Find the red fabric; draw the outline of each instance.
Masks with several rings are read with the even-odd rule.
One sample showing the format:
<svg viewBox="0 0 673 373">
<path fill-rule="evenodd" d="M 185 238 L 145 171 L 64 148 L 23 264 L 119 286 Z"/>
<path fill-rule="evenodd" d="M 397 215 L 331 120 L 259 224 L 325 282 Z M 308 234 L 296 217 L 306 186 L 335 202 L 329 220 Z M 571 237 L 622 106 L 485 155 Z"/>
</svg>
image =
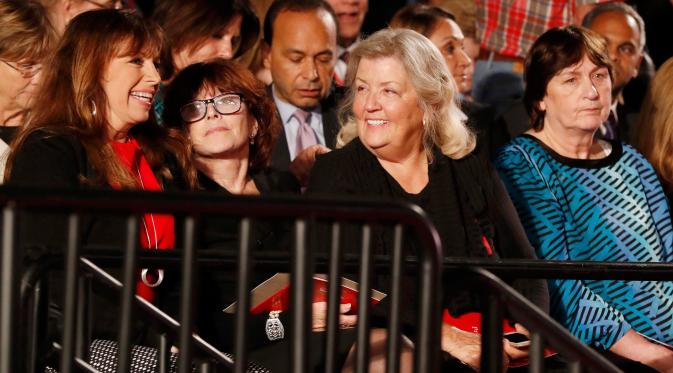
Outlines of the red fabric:
<svg viewBox="0 0 673 373">
<path fill-rule="evenodd" d="M 482 48 L 506 56 L 524 58 L 529 49 L 538 36 L 551 28 L 565 26 L 572 24 L 577 6 L 587 4 L 604 2 L 608 0 L 477 0 L 477 15 L 478 37 L 481 41 Z"/>
<path fill-rule="evenodd" d="M 141 189 L 151 191 L 161 191 L 162 188 L 142 152 L 136 140 L 131 138 L 126 143 L 116 142 L 111 143 L 113 149 L 122 163 L 136 178 Z M 148 213 L 143 215 L 141 225 L 139 228 L 140 244 L 143 249 L 156 249 L 160 250 L 171 249 L 175 246 L 174 219 L 172 215 L 164 214 L 152 214 Z M 138 281 L 136 288 L 136 294 L 151 302 L 155 299 L 153 289 L 145 285 L 142 281 Z M 155 280 L 154 276 L 150 273 L 154 272 L 150 270 L 147 276 L 149 281 Z M 120 188 L 113 185 L 116 190 Z"/>
</svg>

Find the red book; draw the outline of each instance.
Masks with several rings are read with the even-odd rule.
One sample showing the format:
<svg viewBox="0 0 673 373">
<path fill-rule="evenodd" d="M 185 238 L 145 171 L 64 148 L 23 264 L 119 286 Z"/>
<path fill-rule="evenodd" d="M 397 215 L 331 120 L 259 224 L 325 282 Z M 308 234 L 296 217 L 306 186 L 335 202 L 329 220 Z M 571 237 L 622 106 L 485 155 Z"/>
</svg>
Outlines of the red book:
<svg viewBox="0 0 673 373">
<path fill-rule="evenodd" d="M 287 273 L 277 273 L 254 288 L 251 292 L 251 314 L 267 313 L 273 311 L 284 311 L 289 308 L 290 298 L 290 275 Z M 341 286 L 341 304 L 351 304 L 351 308 L 348 314 L 357 314 L 357 303 L 359 284 L 356 282 L 342 277 Z M 322 302 L 327 302 L 328 292 L 328 285 L 327 276 L 322 274 L 316 274 L 313 278 L 313 303 Z M 385 293 L 372 289 L 371 304 L 378 304 L 386 295 Z M 234 313 L 236 309 L 236 301 L 223 310 L 227 313 Z"/>
<path fill-rule="evenodd" d="M 481 314 L 476 312 L 468 312 L 456 318 L 450 315 L 446 308 L 443 313 L 443 323 L 450 325 L 459 330 L 476 334 L 481 334 Z M 503 334 L 506 339 L 508 334 L 519 334 L 508 320 L 503 320 Z M 510 361 L 509 367 L 512 368 L 528 365 L 528 360 L 525 359 Z M 555 351 L 549 348 L 544 348 L 544 358 L 556 355 Z M 528 348 L 528 344 L 519 342 L 516 347 L 522 350 Z"/>
</svg>

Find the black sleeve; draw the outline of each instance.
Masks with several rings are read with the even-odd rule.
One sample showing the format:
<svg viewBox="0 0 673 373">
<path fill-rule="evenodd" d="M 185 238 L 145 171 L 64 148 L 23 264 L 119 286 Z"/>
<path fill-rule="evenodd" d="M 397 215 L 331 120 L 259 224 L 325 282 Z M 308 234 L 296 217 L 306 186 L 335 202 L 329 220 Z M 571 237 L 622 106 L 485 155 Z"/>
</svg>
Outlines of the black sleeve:
<svg viewBox="0 0 673 373">
<path fill-rule="evenodd" d="M 342 169 L 338 164 L 338 160 L 332 152 L 317 156 L 316 161 L 311 171 L 307 188 L 306 194 L 339 194 L 346 193 L 346 191 L 342 184 L 344 180 L 340 172 Z"/>
<path fill-rule="evenodd" d="M 56 135 L 48 135 L 42 132 L 33 132 L 25 141 L 18 150 L 11 166 L 11 171 L 6 181 L 6 186 L 44 188 L 52 190 L 65 189 L 76 189 L 80 187 L 79 154 L 68 137 Z M 33 259 L 44 254 L 46 249 L 50 252 L 61 252 L 57 248 L 63 245 L 66 240 L 66 225 L 67 219 L 64 213 L 46 212 L 21 212 L 19 216 L 20 231 L 19 236 L 22 242 L 22 246 L 31 248 L 25 253 L 28 260 Z"/>
<path fill-rule="evenodd" d="M 62 188 L 72 189 L 80 186 L 80 173 L 79 166 L 81 160 L 72 142 L 67 137 L 55 135 L 50 136 L 39 132 L 35 132 L 29 136 L 18 150 L 13 161 L 11 172 L 6 181 L 6 185 L 17 186 L 29 186 L 49 188 L 53 189 Z"/>
<path fill-rule="evenodd" d="M 493 167 L 489 165 L 490 172 L 493 182 L 493 186 L 495 202 L 497 206 L 495 223 L 496 235 L 497 240 L 496 245 L 501 251 L 500 253 L 503 258 L 510 259 L 537 259 L 534 249 L 530 243 L 513 204 L 502 181 Z M 547 313 L 549 310 L 549 295 L 546 281 L 543 279 L 518 279 L 513 282 L 513 287 L 533 303 Z"/>
</svg>

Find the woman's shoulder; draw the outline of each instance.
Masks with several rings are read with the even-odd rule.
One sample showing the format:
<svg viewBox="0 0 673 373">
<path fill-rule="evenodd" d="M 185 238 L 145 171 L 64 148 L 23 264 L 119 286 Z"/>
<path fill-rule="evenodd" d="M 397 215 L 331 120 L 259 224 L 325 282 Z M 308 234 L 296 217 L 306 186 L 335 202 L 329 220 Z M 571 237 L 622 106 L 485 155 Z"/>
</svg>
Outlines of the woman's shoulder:
<svg viewBox="0 0 673 373">
<path fill-rule="evenodd" d="M 311 172 L 308 188 L 309 192 L 320 192 L 351 191 L 362 186 L 362 183 L 369 184 L 376 181 L 377 169 L 381 167 L 376 160 L 376 157 L 367 149 L 364 146 L 357 137 L 343 147 L 318 156 L 315 164 Z"/>
<path fill-rule="evenodd" d="M 544 149 L 536 139 L 529 135 L 519 135 L 513 139 L 499 150 L 494 162 L 496 167 L 498 170 L 507 169 L 514 167 L 520 167 L 522 163 L 530 163 L 545 156 Z"/>
<path fill-rule="evenodd" d="M 12 184 L 36 184 L 41 186 L 70 187 L 79 185 L 80 177 L 87 173 L 87 159 L 85 150 L 82 144 L 74 134 L 63 131 L 52 131 L 39 129 L 28 134 L 16 150 L 12 160 L 11 171 L 7 183 Z"/>
</svg>

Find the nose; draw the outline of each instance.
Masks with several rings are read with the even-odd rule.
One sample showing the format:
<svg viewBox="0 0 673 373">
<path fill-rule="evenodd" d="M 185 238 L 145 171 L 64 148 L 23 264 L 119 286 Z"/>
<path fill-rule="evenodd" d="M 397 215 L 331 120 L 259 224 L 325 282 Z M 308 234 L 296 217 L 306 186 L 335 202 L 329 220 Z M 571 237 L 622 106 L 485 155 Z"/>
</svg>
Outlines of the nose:
<svg viewBox="0 0 673 373">
<path fill-rule="evenodd" d="M 460 48 L 458 54 L 458 64 L 462 66 L 468 66 L 472 63 L 472 59 L 469 56 L 464 49 Z"/>
<path fill-rule="evenodd" d="M 227 60 L 231 59 L 234 57 L 234 53 L 233 48 L 231 37 L 227 35 L 227 36 L 222 37 L 218 44 L 218 57 L 220 57 Z"/>
<path fill-rule="evenodd" d="M 368 112 L 374 112 L 381 109 L 381 106 L 378 98 L 378 94 L 375 92 L 369 92 L 366 97 L 364 109 Z"/>
<path fill-rule="evenodd" d="M 304 63 L 302 67 L 302 73 L 303 77 L 307 79 L 312 81 L 317 79 L 319 75 L 317 69 L 317 65 L 314 59 L 310 58 L 306 58 Z"/>
<path fill-rule="evenodd" d="M 592 79 L 588 78 L 584 80 L 583 88 L 584 92 L 583 92 L 585 97 L 591 100 L 593 100 L 597 99 L 599 95 L 598 90 L 596 86 L 596 84 Z"/>
<path fill-rule="evenodd" d="M 219 118 L 220 114 L 215 109 L 215 102 L 211 102 L 206 104 L 206 114 L 205 116 L 207 120 L 212 119 Z"/>
<path fill-rule="evenodd" d="M 145 79 L 147 82 L 153 85 L 157 85 L 160 83 L 161 79 L 160 75 L 156 67 L 152 61 L 148 61 L 146 64 Z"/>
</svg>

